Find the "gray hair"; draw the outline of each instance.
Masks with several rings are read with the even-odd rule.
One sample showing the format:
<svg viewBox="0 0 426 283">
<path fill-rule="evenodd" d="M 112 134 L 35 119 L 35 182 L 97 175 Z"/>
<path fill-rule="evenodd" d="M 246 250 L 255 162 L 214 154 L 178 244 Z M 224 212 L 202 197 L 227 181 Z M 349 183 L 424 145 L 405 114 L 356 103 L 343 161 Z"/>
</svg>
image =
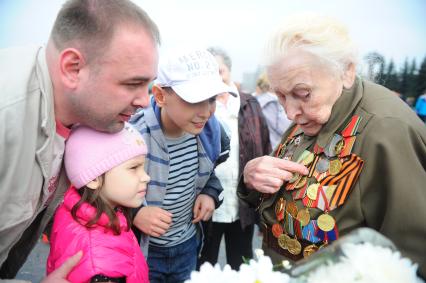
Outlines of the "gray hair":
<svg viewBox="0 0 426 283">
<path fill-rule="evenodd" d="M 218 56 L 222 57 L 224 64 L 228 67 L 229 71 L 231 71 L 232 65 L 232 61 L 228 54 L 222 48 L 216 47 L 210 47 L 206 50 L 208 51 L 214 56 Z"/>
<path fill-rule="evenodd" d="M 266 58 L 266 65 L 270 66 L 276 63 L 291 50 L 302 50 L 310 53 L 316 56 L 328 66 L 336 71 L 341 76 L 351 64 L 356 65 L 357 61 L 357 49 L 350 38 L 346 29 L 342 24 L 331 18 L 313 13 L 305 13 L 293 16 L 283 23 L 271 38 L 267 45 L 265 54 Z"/>
<path fill-rule="evenodd" d="M 62 7 L 57 16 L 50 35 L 53 42 L 57 49 L 62 50 L 71 42 L 77 43 L 83 52 L 91 55 L 87 57 L 95 57 L 102 48 L 107 48 L 113 36 L 115 29 L 122 24 L 138 24 L 145 28 L 155 42 L 160 45 L 160 36 L 158 28 L 145 11 L 135 4 L 128 0 L 68 0 Z"/>
</svg>

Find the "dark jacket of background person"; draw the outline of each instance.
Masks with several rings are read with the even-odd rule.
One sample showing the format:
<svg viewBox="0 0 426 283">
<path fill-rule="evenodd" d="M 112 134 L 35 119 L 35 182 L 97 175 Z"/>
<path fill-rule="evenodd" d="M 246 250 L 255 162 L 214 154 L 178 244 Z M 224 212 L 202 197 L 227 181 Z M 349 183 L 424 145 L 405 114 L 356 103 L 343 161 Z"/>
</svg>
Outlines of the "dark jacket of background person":
<svg viewBox="0 0 426 283">
<path fill-rule="evenodd" d="M 255 97 L 244 93 L 240 93 L 240 98 L 241 102 L 238 120 L 239 136 L 239 169 L 238 167 L 239 176 L 241 176 L 247 162 L 256 157 L 270 154 L 271 150 L 271 146 L 269 140 L 269 133 L 267 124 L 259 104 Z M 255 210 L 244 202 L 240 200 L 239 203 L 239 213 L 241 225 L 243 229 L 247 226 L 256 223 L 256 214 Z M 244 184 L 239 183 L 239 187 L 244 190 L 245 189 Z"/>
<path fill-rule="evenodd" d="M 334 106 L 329 120 L 315 138 L 306 137 L 294 154 L 296 158 L 305 149 L 312 150 L 314 143 L 325 146 L 336 132 L 340 132 L 355 113 L 362 117 L 356 136 L 357 136 L 352 152 L 364 160 L 364 166 L 345 203 L 330 212 L 336 221 L 340 237 L 359 227 L 371 227 L 392 240 L 403 255 L 408 257 L 419 264 L 419 272 L 423 279 L 426 275 L 426 227 L 425 223 L 426 215 L 426 128 L 410 108 L 388 90 L 378 85 L 364 81 L 358 78 L 350 90 L 345 90 Z M 279 193 L 287 199 L 291 198 L 290 192 L 280 190 L 262 202 L 259 209 L 262 224 L 268 232 L 264 235 L 270 235 L 271 226 L 276 220 L 274 209 Z M 259 205 L 260 193 L 254 190 L 246 191 L 243 187 L 239 187 L 238 195 L 253 206 Z M 264 247 L 266 254 L 270 255 L 275 263 L 286 257 L 271 248 L 271 236 L 264 238 Z M 311 219 L 315 219 L 323 212 L 318 209 L 310 208 Z M 293 126 L 283 136 L 284 141 L 294 128 Z M 295 202 L 300 210 L 303 206 L 300 200 Z"/>
</svg>

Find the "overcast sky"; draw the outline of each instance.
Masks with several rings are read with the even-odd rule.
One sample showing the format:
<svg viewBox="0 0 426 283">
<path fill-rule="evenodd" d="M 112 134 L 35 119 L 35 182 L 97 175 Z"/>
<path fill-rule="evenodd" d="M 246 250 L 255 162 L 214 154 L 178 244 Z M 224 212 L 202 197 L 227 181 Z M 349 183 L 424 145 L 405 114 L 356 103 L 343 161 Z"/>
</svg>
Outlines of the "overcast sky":
<svg viewBox="0 0 426 283">
<path fill-rule="evenodd" d="M 418 65 L 426 54 L 426 0 L 420 0 L 303 0 L 214 0 L 210 1 L 196 0 L 132 0 L 148 12 L 160 29 L 164 50 L 178 46 L 195 46 L 199 47 L 220 46 L 227 50 L 233 60 L 233 79 L 240 81 L 244 72 L 254 72 L 260 63 L 264 43 L 273 29 L 289 14 L 304 11 L 315 11 L 335 17 L 346 24 L 354 40 L 358 44 L 361 56 L 370 51 L 376 51 L 382 54 L 388 59 L 392 58 L 400 65 L 406 58 L 416 58 Z M 64 0 L 0 0 L 0 48 L 31 43 L 45 43 L 56 15 Z"/>
</svg>

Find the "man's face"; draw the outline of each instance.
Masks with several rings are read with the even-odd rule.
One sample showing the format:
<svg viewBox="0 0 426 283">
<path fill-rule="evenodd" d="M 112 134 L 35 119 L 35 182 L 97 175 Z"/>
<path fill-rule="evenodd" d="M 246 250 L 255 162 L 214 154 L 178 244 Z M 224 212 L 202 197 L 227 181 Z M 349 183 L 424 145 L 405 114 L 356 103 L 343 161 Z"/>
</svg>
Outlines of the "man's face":
<svg viewBox="0 0 426 283">
<path fill-rule="evenodd" d="M 81 69 L 79 85 L 74 94 L 70 95 L 70 100 L 76 120 L 80 123 L 101 131 L 114 133 L 119 131 L 123 128 L 124 122 L 129 120 L 130 116 L 140 107 L 145 107 L 149 104 L 148 90 L 149 84 L 155 77 L 157 73 L 158 57 L 158 52 L 156 44 L 150 36 L 142 27 L 124 25 L 117 29 L 105 54 L 101 55 Z"/>
</svg>

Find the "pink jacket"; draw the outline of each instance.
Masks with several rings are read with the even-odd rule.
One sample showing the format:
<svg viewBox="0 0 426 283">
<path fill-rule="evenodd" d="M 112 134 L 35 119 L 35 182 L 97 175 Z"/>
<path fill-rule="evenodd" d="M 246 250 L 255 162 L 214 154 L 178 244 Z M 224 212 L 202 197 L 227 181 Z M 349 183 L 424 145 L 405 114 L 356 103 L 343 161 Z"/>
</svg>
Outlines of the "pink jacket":
<svg viewBox="0 0 426 283">
<path fill-rule="evenodd" d="M 116 212 L 120 222 L 121 231 L 121 235 L 114 235 L 112 231 L 107 229 L 106 226 L 109 220 L 106 214 L 101 215 L 96 227 L 89 229 L 75 221 L 72 217 L 71 212 L 72 207 L 80 200 L 80 196 L 73 186 L 65 193 L 64 202 L 58 209 L 55 215 L 50 239 L 51 243 L 50 252 L 47 263 L 47 272 L 48 274 L 62 265 L 65 260 L 79 251 L 83 250 L 83 257 L 68 275 L 67 279 L 72 282 L 89 282 L 94 275 L 101 274 L 110 277 L 126 277 L 127 282 L 149 282 L 148 275 L 148 268 L 144 256 L 132 231 L 126 231 L 127 226 L 125 216 L 120 212 Z M 95 213 L 95 208 L 86 203 L 80 207 L 76 215 L 83 223 L 88 221 Z"/>
</svg>

